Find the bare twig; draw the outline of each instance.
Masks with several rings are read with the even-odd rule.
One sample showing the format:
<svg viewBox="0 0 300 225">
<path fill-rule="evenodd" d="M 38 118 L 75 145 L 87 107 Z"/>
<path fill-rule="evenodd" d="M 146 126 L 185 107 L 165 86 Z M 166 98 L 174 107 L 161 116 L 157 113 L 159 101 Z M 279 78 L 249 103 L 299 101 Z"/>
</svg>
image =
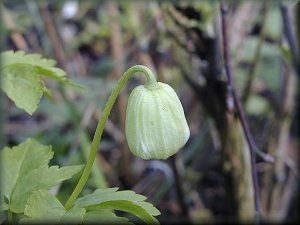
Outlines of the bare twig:
<svg viewBox="0 0 300 225">
<path fill-rule="evenodd" d="M 50 12 L 49 12 L 47 4 L 45 2 L 41 2 L 40 4 L 39 2 L 39 8 L 41 15 L 45 28 L 45 29 L 55 53 L 56 58 L 61 67 L 69 73 L 70 71 L 68 70 L 67 63 L 67 59 L 64 51 L 63 44 L 62 44 L 56 27 L 54 23 L 53 18 Z"/>
<path fill-rule="evenodd" d="M 287 7 L 283 4 L 281 3 L 280 7 L 283 23 L 284 34 L 288 42 L 292 57 L 295 69 L 299 77 L 300 75 L 300 69 L 299 56 L 297 52 L 297 49 L 290 24 L 291 24 L 290 19 L 288 13 Z"/>
<path fill-rule="evenodd" d="M 230 64 L 229 50 L 228 46 L 227 23 L 227 19 L 226 17 L 228 10 L 227 6 L 224 1 L 221 1 L 221 11 L 222 27 L 223 49 L 224 61 L 227 79 L 228 79 L 228 89 L 229 93 L 233 98 L 237 111 L 239 117 L 249 146 L 251 158 L 251 165 L 253 183 L 254 187 L 255 203 L 256 218 L 256 222 L 259 222 L 260 212 L 260 203 L 259 188 L 255 158 L 255 151 L 257 148 L 250 132 L 248 122 L 240 101 L 235 91 L 234 86 Z"/>
</svg>

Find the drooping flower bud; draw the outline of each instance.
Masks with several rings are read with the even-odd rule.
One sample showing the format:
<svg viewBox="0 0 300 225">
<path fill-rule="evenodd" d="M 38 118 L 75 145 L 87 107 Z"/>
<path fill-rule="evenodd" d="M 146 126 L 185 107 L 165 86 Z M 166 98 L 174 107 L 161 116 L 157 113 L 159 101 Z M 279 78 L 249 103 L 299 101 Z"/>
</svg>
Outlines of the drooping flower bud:
<svg viewBox="0 0 300 225">
<path fill-rule="evenodd" d="M 130 149 L 135 156 L 138 156 L 144 159 L 165 159 L 176 153 L 187 141 L 190 135 L 190 131 L 187 123 L 181 103 L 175 91 L 169 85 L 159 82 L 154 85 L 141 85 L 135 88 L 129 96 L 126 114 L 126 125 L 125 129 L 127 141 Z"/>
</svg>

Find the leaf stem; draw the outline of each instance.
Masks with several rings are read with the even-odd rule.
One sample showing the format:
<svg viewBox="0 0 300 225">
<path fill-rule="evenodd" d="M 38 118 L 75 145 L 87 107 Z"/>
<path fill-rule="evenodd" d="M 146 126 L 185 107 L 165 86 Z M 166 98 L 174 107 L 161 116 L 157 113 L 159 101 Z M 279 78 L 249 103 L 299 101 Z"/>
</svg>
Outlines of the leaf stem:
<svg viewBox="0 0 300 225">
<path fill-rule="evenodd" d="M 146 75 L 147 79 L 147 86 L 153 86 L 157 84 L 156 79 L 150 69 L 142 65 L 135 65 L 128 69 L 123 75 L 118 82 L 116 86 L 112 92 L 106 104 L 102 114 L 101 118 L 98 123 L 90 148 L 90 152 L 84 169 L 81 177 L 71 195 L 64 206 L 67 210 L 71 208 L 85 185 L 87 181 L 93 165 L 101 138 L 104 128 L 106 122 L 110 113 L 114 103 L 116 100 L 118 95 L 128 79 L 136 72 L 142 72 Z"/>
<path fill-rule="evenodd" d="M 8 213 L 8 215 L 7 220 L 8 224 L 13 224 L 13 213 L 9 208 Z"/>
</svg>

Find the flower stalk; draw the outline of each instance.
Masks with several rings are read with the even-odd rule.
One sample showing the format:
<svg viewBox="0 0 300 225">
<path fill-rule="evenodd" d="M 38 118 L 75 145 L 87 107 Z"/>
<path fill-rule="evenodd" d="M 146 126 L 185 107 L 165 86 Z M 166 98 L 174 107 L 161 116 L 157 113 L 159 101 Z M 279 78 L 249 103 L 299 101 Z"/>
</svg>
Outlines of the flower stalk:
<svg viewBox="0 0 300 225">
<path fill-rule="evenodd" d="M 142 65 L 135 65 L 127 70 L 120 79 L 117 84 L 110 96 L 106 104 L 100 120 L 99 120 L 92 142 L 90 148 L 90 152 L 85 166 L 82 174 L 75 188 L 67 201 L 65 205 L 66 210 L 69 210 L 73 205 L 76 200 L 84 187 L 87 181 L 91 171 L 97 152 L 98 147 L 104 130 L 105 124 L 116 100 L 118 95 L 128 79 L 137 72 L 141 72 L 145 74 L 147 78 L 146 86 L 150 87 L 154 87 L 157 83 L 156 79 L 150 69 Z"/>
</svg>

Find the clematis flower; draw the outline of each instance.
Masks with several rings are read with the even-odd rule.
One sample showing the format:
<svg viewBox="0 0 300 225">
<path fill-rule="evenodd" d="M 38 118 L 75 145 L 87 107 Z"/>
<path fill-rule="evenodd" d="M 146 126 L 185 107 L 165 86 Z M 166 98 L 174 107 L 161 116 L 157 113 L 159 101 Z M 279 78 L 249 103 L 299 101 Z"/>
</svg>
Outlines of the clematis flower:
<svg viewBox="0 0 300 225">
<path fill-rule="evenodd" d="M 187 141 L 190 135 L 190 131 L 185 117 L 183 108 L 177 95 L 173 88 L 164 83 L 158 82 L 153 85 L 141 85 L 135 88 L 129 96 L 126 114 L 126 122 L 125 131 L 128 144 L 131 151 L 135 156 L 138 156 L 144 159 L 165 159 L 176 153 Z"/>
</svg>

